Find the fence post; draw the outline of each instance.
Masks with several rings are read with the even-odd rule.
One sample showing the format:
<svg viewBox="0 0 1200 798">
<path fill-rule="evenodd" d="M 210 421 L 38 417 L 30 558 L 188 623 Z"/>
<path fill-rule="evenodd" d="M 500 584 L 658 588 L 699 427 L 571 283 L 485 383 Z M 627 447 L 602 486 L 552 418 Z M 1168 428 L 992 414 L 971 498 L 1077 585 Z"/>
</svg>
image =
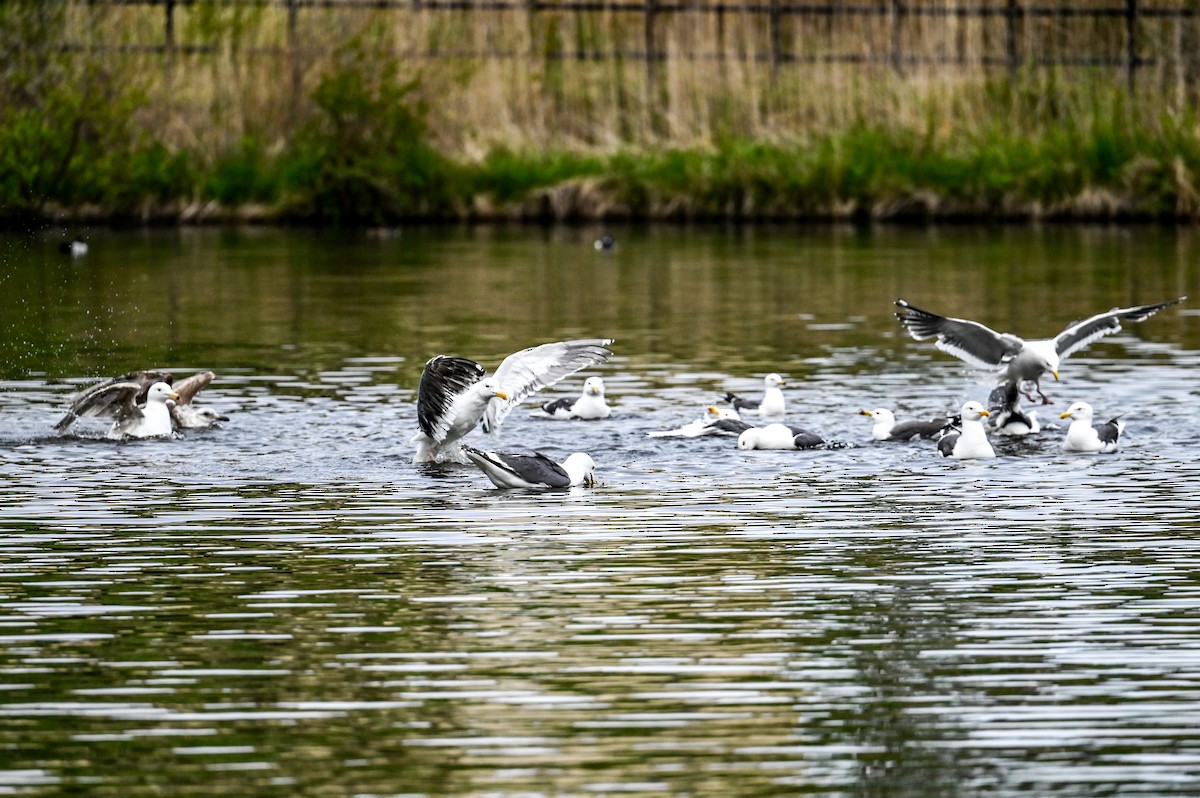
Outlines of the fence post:
<svg viewBox="0 0 1200 798">
<path fill-rule="evenodd" d="M 165 0 L 164 7 L 164 48 L 166 56 L 166 66 L 168 87 L 173 86 L 175 46 L 174 23 L 175 0 Z"/>
<path fill-rule="evenodd" d="M 1132 93 L 1135 87 L 1135 74 L 1138 64 L 1137 41 L 1137 33 L 1138 13 L 1137 0 L 1126 0 L 1125 5 L 1126 39 L 1126 65 L 1128 89 Z"/>
<path fill-rule="evenodd" d="M 294 123 L 297 116 L 302 88 L 302 75 L 298 36 L 298 11 L 297 0 L 286 0 L 287 16 L 287 42 L 291 71 L 291 105 L 290 114 Z"/>
<path fill-rule="evenodd" d="M 657 53 L 655 28 L 658 0 L 644 0 L 645 50 L 645 55 L 647 62 L 647 77 L 651 91 L 657 82 Z"/>
<path fill-rule="evenodd" d="M 890 9 L 892 20 L 892 35 L 891 60 L 893 68 L 897 73 L 901 73 L 901 48 L 902 18 L 905 12 L 903 0 L 891 0 Z"/>
<path fill-rule="evenodd" d="M 772 83 L 776 80 L 781 57 L 781 48 L 780 44 L 781 34 L 781 21 L 780 0 L 771 0 L 769 11 L 769 25 L 771 76 Z"/>
<path fill-rule="evenodd" d="M 1015 76 L 1018 64 L 1017 33 L 1018 0 L 1008 0 L 1006 10 L 1006 49 L 1010 78 Z"/>
</svg>

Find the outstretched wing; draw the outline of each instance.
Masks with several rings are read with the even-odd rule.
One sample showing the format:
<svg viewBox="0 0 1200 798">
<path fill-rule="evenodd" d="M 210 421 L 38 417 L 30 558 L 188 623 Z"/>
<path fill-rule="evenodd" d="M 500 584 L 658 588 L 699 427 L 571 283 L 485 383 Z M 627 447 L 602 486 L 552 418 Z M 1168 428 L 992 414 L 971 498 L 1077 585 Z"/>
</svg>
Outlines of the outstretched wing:
<svg viewBox="0 0 1200 798">
<path fill-rule="evenodd" d="M 1144 305 L 1127 308 L 1116 308 L 1071 325 L 1054 339 L 1054 345 L 1060 357 L 1065 357 L 1104 336 L 1120 331 L 1122 321 L 1141 322 L 1163 309 L 1187 300 L 1186 296 L 1155 304 Z"/>
<path fill-rule="evenodd" d="M 481 365 L 469 359 L 440 355 L 432 358 L 427 362 L 421 377 L 418 390 L 417 411 L 419 429 L 428 437 L 438 443 L 443 442 L 453 421 L 452 413 L 455 399 L 484 377 L 485 371 Z"/>
<path fill-rule="evenodd" d="M 921 340 L 937 336 L 936 347 L 978 368 L 995 367 L 1009 360 L 1023 348 L 1024 342 L 1021 338 L 1007 333 L 999 333 L 977 322 L 941 316 L 915 307 L 900 298 L 894 303 L 903 310 L 894 314 L 914 339 Z"/>
<path fill-rule="evenodd" d="M 210 371 L 204 371 L 195 374 L 179 382 L 172 385 L 172 390 L 180 396 L 176 404 L 190 404 L 197 393 L 211 383 L 216 375 Z"/>
<path fill-rule="evenodd" d="M 507 357 L 494 372 L 493 378 L 499 388 L 507 394 L 507 400 L 489 402 L 483 419 L 484 431 L 494 432 L 507 415 L 528 396 L 557 382 L 567 376 L 584 368 L 604 362 L 613 353 L 608 347 L 613 339 L 580 339 L 544 344 L 522 350 Z"/>
<path fill-rule="evenodd" d="M 65 416 L 55 426 L 56 433 L 63 433 L 79 418 L 86 417 L 107 417 L 117 419 L 140 415 L 135 403 L 142 386 L 137 382 L 118 382 L 110 381 L 93 387 L 82 393 L 74 400 Z"/>
</svg>

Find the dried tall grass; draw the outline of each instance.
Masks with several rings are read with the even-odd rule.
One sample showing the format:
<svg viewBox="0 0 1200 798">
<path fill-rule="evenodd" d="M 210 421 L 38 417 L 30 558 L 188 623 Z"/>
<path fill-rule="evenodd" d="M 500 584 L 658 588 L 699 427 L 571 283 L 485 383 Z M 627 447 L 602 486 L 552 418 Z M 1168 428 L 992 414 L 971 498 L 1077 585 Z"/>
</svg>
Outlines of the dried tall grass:
<svg viewBox="0 0 1200 798">
<path fill-rule="evenodd" d="M 499 147 L 518 151 L 561 150 L 606 153 L 622 148 L 707 147 L 731 138 L 796 143 L 861 125 L 922 130 L 943 137 L 975 135 L 997 120 L 982 85 L 1009 74 L 1006 19 L 957 13 L 978 6 L 977 0 L 907 0 L 908 9 L 941 10 L 942 14 L 782 16 L 778 31 L 779 48 L 797 61 L 773 64 L 770 19 L 761 13 L 681 11 L 656 15 L 654 40 L 663 60 L 647 63 L 645 15 L 629 11 L 430 10 L 414 6 L 379 10 L 337 5 L 299 9 L 294 40 L 290 40 L 286 7 L 213 0 L 174 8 L 175 55 L 120 50 L 164 42 L 164 7 L 70 2 L 61 41 L 79 48 L 73 57 L 139 83 L 147 94 L 142 120 L 174 145 L 217 153 L 245 136 L 281 142 L 309 108 L 306 92 L 347 46 L 400 61 L 402 71 L 418 81 L 417 95 L 428 108 L 430 128 L 440 149 L 453 157 L 478 158 Z M 1027 15 L 1016 32 L 1017 53 L 1048 113 L 1058 97 L 1125 84 L 1123 66 L 1051 66 L 1058 59 L 1124 58 L 1124 19 Z M 1197 97 L 1199 22 L 1194 18 L 1144 17 L 1138 27 L 1138 51 L 1153 64 L 1138 67 L 1135 95 L 1153 100 L 1138 105 L 1152 112 L 1184 112 Z M 1073 2 L 1073 7 L 1111 7 L 1111 2 Z M 213 47 L 211 52 L 188 54 L 192 46 Z M 1143 1 L 1142 10 L 1169 6 Z M 851 55 L 862 63 L 835 60 Z"/>
</svg>

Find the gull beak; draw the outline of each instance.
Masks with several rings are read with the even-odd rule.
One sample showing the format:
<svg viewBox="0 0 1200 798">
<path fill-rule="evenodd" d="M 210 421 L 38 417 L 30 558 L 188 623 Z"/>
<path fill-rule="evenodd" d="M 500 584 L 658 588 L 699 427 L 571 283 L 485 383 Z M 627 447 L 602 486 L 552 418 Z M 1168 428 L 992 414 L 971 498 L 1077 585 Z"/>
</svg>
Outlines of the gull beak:
<svg viewBox="0 0 1200 798">
<path fill-rule="evenodd" d="M 991 413 L 987 410 L 985 409 L 980 411 L 979 410 L 981 416 L 986 416 L 990 417 Z"/>
<path fill-rule="evenodd" d="M 180 397 L 179 396 L 176 392 L 171 392 L 166 395 L 172 400 L 178 401 Z"/>
<path fill-rule="evenodd" d="M 494 390 L 494 396 L 502 399 L 508 401 L 508 394 L 501 390 Z"/>
<path fill-rule="evenodd" d="M 584 485 L 588 487 L 594 487 L 596 483 L 595 476 L 594 472 L 588 472 L 584 478 Z"/>
<path fill-rule="evenodd" d="M 1056 382 L 1060 381 L 1059 378 L 1059 374 L 1057 370 L 1056 370 L 1051 371 L 1051 372 Z"/>
<path fill-rule="evenodd" d="M 718 414 L 719 410 L 713 405 L 711 405 L 707 407 L 707 412 L 714 414 Z"/>
<path fill-rule="evenodd" d="M 1070 411 L 1066 411 L 1060 414 L 1060 419 L 1066 419 L 1072 417 L 1072 415 Z"/>
<path fill-rule="evenodd" d="M 858 413 L 865 416 L 869 417 L 873 417 L 873 412 L 869 410 L 862 410 Z"/>
</svg>

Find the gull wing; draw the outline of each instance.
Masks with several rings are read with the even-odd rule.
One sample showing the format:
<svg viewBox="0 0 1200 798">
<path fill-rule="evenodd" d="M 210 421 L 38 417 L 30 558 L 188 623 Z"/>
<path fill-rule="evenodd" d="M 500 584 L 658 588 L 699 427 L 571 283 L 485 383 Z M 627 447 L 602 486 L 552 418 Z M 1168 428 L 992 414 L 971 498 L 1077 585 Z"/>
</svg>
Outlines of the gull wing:
<svg viewBox="0 0 1200 798">
<path fill-rule="evenodd" d="M 941 316 L 915 307 L 899 298 L 895 304 L 904 310 L 895 314 L 914 339 L 921 340 L 937 336 L 936 347 L 978 368 L 988 368 L 997 366 L 1008 361 L 1024 347 L 1024 340 L 1014 335 L 997 332 L 977 322 Z"/>
<path fill-rule="evenodd" d="M 105 417 L 119 419 L 141 416 L 141 413 L 134 402 L 142 389 L 139 382 L 118 382 L 110 381 L 93 387 L 82 393 L 74 400 L 65 416 L 55 426 L 56 433 L 63 433 L 80 417 Z"/>
<path fill-rule="evenodd" d="M 513 476 L 531 486 L 544 485 L 550 487 L 570 487 L 570 478 L 564 468 L 543 454 L 525 455 L 509 454 L 484 451 L 465 446 L 463 450 L 467 457 L 481 469 L 496 486 L 507 487 L 515 486 Z"/>
<path fill-rule="evenodd" d="M 172 390 L 180 396 L 176 404 L 190 404 L 197 393 L 211 383 L 216 375 L 210 371 L 204 371 L 195 374 L 179 382 L 172 385 Z"/>
<path fill-rule="evenodd" d="M 440 355 L 432 358 L 426 364 L 419 383 L 417 405 L 418 424 L 421 431 L 433 441 L 440 443 L 445 439 L 453 420 L 452 415 L 455 399 L 484 377 L 486 369 L 470 359 Z"/>
<path fill-rule="evenodd" d="M 1105 313 L 1098 314 L 1085 320 L 1074 323 L 1053 339 L 1056 350 L 1060 357 L 1066 357 L 1102 337 L 1120 331 L 1122 321 L 1141 322 L 1163 309 L 1182 302 L 1188 298 L 1184 296 L 1176 299 L 1154 304 L 1144 305 L 1127 308 L 1115 308 Z"/>
<path fill-rule="evenodd" d="M 580 339 L 539 345 L 522 350 L 507 357 L 495 371 L 493 377 L 499 389 L 507 394 L 507 400 L 490 400 L 482 423 L 486 432 L 494 432 L 508 414 L 528 396 L 584 368 L 604 362 L 613 353 L 608 347 L 613 339 Z"/>
</svg>

